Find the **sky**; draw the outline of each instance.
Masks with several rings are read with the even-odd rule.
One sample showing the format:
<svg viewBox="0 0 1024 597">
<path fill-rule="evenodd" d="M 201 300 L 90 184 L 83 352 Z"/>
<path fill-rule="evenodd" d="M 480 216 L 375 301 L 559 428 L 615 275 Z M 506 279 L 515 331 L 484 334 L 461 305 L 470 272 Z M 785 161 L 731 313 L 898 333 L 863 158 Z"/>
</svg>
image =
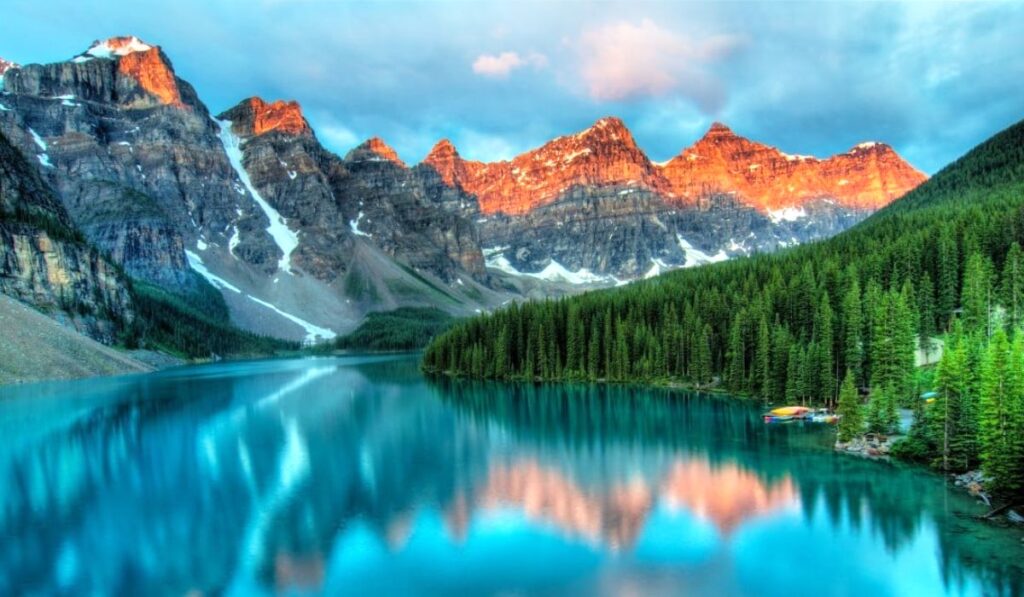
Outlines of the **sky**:
<svg viewBox="0 0 1024 597">
<path fill-rule="evenodd" d="M 557 136 L 580 131 L 607 114 L 622 118 L 651 160 L 668 160 L 701 136 L 714 121 L 724 122 L 738 133 L 792 153 L 828 156 L 870 139 L 889 143 L 914 165 L 930 175 L 991 135 L 1024 118 L 1024 2 L 735 1 L 673 2 L 563 0 L 559 2 L 268 0 L 6 0 L 0 24 L 0 56 L 21 64 L 62 61 L 85 50 L 95 40 L 128 33 L 161 47 L 215 115 L 248 96 L 298 100 L 322 143 L 342 155 L 367 137 L 380 136 L 408 163 L 418 163 L 439 139 L 450 138 L 464 158 L 489 161 L 509 158 Z"/>
</svg>

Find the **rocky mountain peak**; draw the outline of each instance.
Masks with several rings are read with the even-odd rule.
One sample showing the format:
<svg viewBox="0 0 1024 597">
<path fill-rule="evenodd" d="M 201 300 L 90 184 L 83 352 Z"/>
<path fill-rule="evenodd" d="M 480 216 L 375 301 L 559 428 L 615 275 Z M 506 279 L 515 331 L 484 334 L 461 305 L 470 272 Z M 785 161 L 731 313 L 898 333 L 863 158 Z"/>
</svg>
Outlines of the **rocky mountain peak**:
<svg viewBox="0 0 1024 597">
<path fill-rule="evenodd" d="M 772 146 L 749 140 L 735 133 L 723 124 L 715 122 L 703 137 L 664 165 L 662 171 L 669 182 L 672 194 L 678 202 L 688 203 L 717 195 L 728 194 L 764 212 L 801 207 L 807 202 L 820 199 L 830 199 L 840 206 L 855 209 L 878 209 L 912 189 L 925 180 L 925 176 L 907 163 L 888 145 L 872 142 L 862 143 L 847 151 L 823 160 L 812 156 L 785 153 Z"/>
<path fill-rule="evenodd" d="M 7 60 L 0 58 L 0 77 L 2 77 L 7 70 L 18 68 L 19 65 Z"/>
<path fill-rule="evenodd" d="M 134 36 L 116 36 L 103 41 L 97 40 L 84 52 L 71 60 L 76 66 L 98 59 L 115 61 L 118 74 L 135 80 L 142 91 L 162 104 L 183 108 L 186 103 L 183 99 L 182 90 L 169 60 L 157 46 L 149 44 Z"/>
<path fill-rule="evenodd" d="M 435 144 L 423 161 L 423 164 L 431 167 L 438 172 L 445 184 L 449 186 L 454 186 L 461 180 L 460 171 L 463 165 L 463 161 L 456 148 L 450 140 L 446 139 L 442 139 Z"/>
<path fill-rule="evenodd" d="M 723 123 L 718 121 L 714 121 L 711 125 L 707 132 L 705 136 L 734 135 L 736 134 L 727 126 Z"/>
<path fill-rule="evenodd" d="M 233 132 L 243 138 L 261 135 L 273 131 L 295 136 L 312 134 L 312 130 L 302 113 L 301 107 L 297 102 L 279 100 L 269 103 L 259 97 L 254 96 L 245 100 L 218 116 L 219 119 L 231 121 Z"/>
<path fill-rule="evenodd" d="M 431 149 L 424 161 L 428 163 L 439 160 L 444 160 L 460 157 L 456 148 L 449 139 L 445 138 L 438 141 Z"/>
<path fill-rule="evenodd" d="M 358 146 L 348 153 L 345 159 L 349 161 L 386 161 L 391 162 L 404 168 L 405 164 L 399 157 L 396 151 L 388 145 L 380 137 L 372 137 Z"/>
<path fill-rule="evenodd" d="M 448 184 L 456 184 L 469 193 L 476 196 L 484 213 L 502 212 L 511 215 L 524 214 L 535 208 L 555 201 L 573 188 L 581 186 L 639 186 L 660 190 L 667 189 L 666 181 L 639 148 L 629 130 L 619 118 L 605 117 L 598 120 L 591 126 L 577 133 L 558 137 L 535 149 L 521 154 L 508 161 L 485 163 L 460 160 L 453 147 L 437 146 L 425 162 L 434 166 Z"/>
<path fill-rule="evenodd" d="M 882 154 L 895 153 L 892 147 L 885 143 L 874 141 L 866 141 L 853 146 L 846 152 L 847 154 L 870 153 Z"/>
<path fill-rule="evenodd" d="M 631 133 L 622 120 L 616 117 L 608 116 L 599 119 L 594 124 L 580 132 L 566 137 L 560 137 L 548 144 L 552 145 L 564 140 L 570 140 L 574 142 L 580 142 L 588 146 L 592 146 L 604 144 L 621 144 L 630 148 L 637 148 L 636 144 Z"/>
<path fill-rule="evenodd" d="M 99 58 L 112 58 L 116 56 L 121 57 L 137 52 L 148 52 L 156 47 L 146 43 L 134 36 L 115 36 L 104 41 L 96 40 L 81 56 L 89 56 Z"/>
</svg>

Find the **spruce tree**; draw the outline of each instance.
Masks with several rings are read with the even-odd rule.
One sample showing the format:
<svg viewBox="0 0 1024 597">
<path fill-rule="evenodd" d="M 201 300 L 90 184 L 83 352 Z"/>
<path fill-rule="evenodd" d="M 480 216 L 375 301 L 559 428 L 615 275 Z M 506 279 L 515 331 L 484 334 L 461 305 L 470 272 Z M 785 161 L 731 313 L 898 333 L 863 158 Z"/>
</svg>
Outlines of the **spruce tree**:
<svg viewBox="0 0 1024 597">
<path fill-rule="evenodd" d="M 839 393 L 837 413 L 840 417 L 838 425 L 838 440 L 846 443 L 863 432 L 864 417 L 852 371 L 847 370 Z"/>
<path fill-rule="evenodd" d="M 934 291 L 930 276 L 925 273 L 918 287 L 918 344 L 923 353 L 925 364 L 930 364 L 931 355 L 935 348 L 934 337 L 937 333 L 935 325 L 935 302 Z"/>
<path fill-rule="evenodd" d="M 735 391 L 742 390 L 746 384 L 745 361 L 745 345 L 743 341 L 742 325 L 740 317 L 736 317 L 733 321 L 730 331 L 728 353 L 727 357 L 728 361 L 728 370 L 726 376 L 727 387 Z"/>
<path fill-rule="evenodd" d="M 843 357 L 846 368 L 852 375 L 855 385 L 860 386 L 863 382 L 861 377 L 863 356 L 862 335 L 862 315 L 860 289 L 859 282 L 854 278 L 844 297 L 842 305 L 843 325 Z"/>
<path fill-rule="evenodd" d="M 991 487 L 994 492 L 1009 495 L 1024 488 L 1020 456 L 1017 450 L 1017 439 L 1014 435 L 1020 433 L 1017 408 L 1024 388 L 1021 372 L 1004 331 L 1000 329 L 995 331 L 985 352 L 982 368 L 979 408 L 979 432 L 980 454 L 983 470 L 992 480 Z"/>
<path fill-rule="evenodd" d="M 990 268 L 984 257 L 979 252 L 973 252 L 968 255 L 965 267 L 962 297 L 963 320 L 965 329 L 969 334 L 979 330 L 984 332 L 986 336 L 990 335 L 989 325 L 990 317 L 991 283 Z"/>
<path fill-rule="evenodd" d="M 771 336 L 766 318 L 762 315 L 759 324 L 754 357 L 753 386 L 765 402 L 771 401 L 774 397 L 771 367 Z"/>
<path fill-rule="evenodd" d="M 1006 321 L 1008 329 L 1015 331 L 1021 328 L 1024 323 L 1024 254 L 1019 243 L 1013 242 L 1010 247 L 1003 267 L 1001 283 L 1001 299 L 1006 312 Z"/>
<path fill-rule="evenodd" d="M 709 324 L 705 324 L 695 336 L 694 363 L 694 369 L 693 380 L 699 387 L 711 381 L 712 371 L 712 360 L 710 344 L 711 338 L 711 329 Z"/>
<path fill-rule="evenodd" d="M 951 323 L 954 311 L 958 305 L 959 271 L 959 253 L 953 229 L 949 224 L 941 227 L 938 239 L 938 254 L 936 259 L 938 267 L 937 294 L 937 309 L 940 320 L 940 329 L 945 330 Z"/>
</svg>

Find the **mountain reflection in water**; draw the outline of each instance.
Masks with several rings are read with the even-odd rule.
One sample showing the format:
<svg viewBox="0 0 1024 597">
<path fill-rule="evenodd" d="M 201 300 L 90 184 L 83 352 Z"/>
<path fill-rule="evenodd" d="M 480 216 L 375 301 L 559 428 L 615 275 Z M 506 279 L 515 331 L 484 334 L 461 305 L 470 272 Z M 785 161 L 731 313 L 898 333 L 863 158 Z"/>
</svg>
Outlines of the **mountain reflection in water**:
<svg viewBox="0 0 1024 597">
<path fill-rule="evenodd" d="M 72 592 L 139 594 L 316 592 L 362 594 L 620 593 L 817 594 L 868 592 L 875 594 L 1008 593 L 1022 589 L 1019 535 L 980 525 L 970 518 L 980 507 L 924 471 L 833 455 L 829 429 L 762 425 L 756 409 L 741 401 L 659 390 L 618 387 L 520 385 L 422 379 L 413 358 L 353 358 L 221 364 L 173 370 L 155 375 L 0 389 L 0 531 L 0 594 Z"/>
</svg>

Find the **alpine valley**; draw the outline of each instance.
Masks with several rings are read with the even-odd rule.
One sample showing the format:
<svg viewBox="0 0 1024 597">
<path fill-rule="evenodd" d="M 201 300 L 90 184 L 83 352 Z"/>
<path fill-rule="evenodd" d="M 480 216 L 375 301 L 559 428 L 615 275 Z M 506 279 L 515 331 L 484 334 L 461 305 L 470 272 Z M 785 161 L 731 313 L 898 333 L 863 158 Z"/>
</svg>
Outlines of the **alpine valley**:
<svg viewBox="0 0 1024 597">
<path fill-rule="evenodd" d="M 59 63 L 17 65 L 0 60 L 0 171 L 5 219 L 0 222 L 0 290 L 106 344 L 118 343 L 136 324 L 136 310 L 154 311 L 154 299 L 201 317 L 215 317 L 255 335 L 312 343 L 352 331 L 371 313 L 407 307 L 435 307 L 456 316 L 491 310 L 510 301 L 564 295 L 750 254 L 768 252 L 835 235 L 918 186 L 927 178 L 882 142 L 865 142 L 826 159 L 792 154 L 746 139 L 719 122 L 668 162 L 652 163 L 621 120 L 610 116 L 506 161 L 485 163 L 463 157 L 451 142 L 441 139 L 420 164 L 408 165 L 381 138 L 371 138 L 340 157 L 322 146 L 297 102 L 245 98 L 222 112 L 211 111 L 160 48 L 133 37 L 117 37 L 93 44 L 81 54 Z"/>
</svg>

